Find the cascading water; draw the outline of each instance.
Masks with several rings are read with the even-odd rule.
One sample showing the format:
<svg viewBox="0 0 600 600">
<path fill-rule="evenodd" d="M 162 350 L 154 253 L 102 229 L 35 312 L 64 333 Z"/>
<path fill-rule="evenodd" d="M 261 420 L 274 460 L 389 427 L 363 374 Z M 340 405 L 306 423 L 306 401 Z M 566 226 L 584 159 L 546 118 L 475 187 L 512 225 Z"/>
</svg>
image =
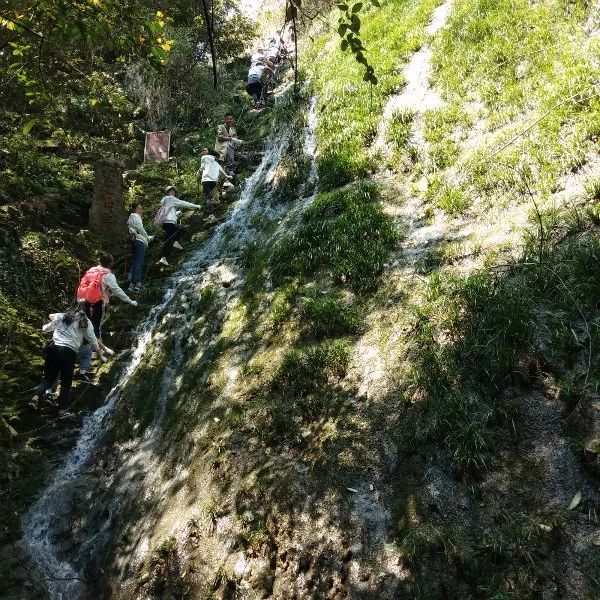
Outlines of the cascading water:
<svg viewBox="0 0 600 600">
<path fill-rule="evenodd" d="M 146 358 L 152 343 L 162 343 L 159 327 L 168 322 L 173 324 L 168 333 L 173 340 L 173 349 L 163 375 L 152 423 L 142 435 L 128 443 L 121 456 L 118 472 L 113 478 L 117 483 L 111 491 L 111 506 L 121 508 L 128 495 L 143 496 L 154 493 L 155 482 L 161 471 L 160 458 L 155 451 L 161 438 L 163 421 L 168 400 L 177 390 L 183 363 L 182 342 L 189 333 L 190 299 L 196 296 L 218 269 L 236 270 L 235 261 L 245 244 L 258 235 L 251 225 L 253 216 L 264 214 L 280 219 L 280 230 L 286 221 L 285 217 L 305 208 L 316 196 L 315 137 L 316 101 L 313 97 L 310 103 L 308 119 L 304 132 L 304 151 L 312 160 L 308 185 L 313 193 L 292 210 L 285 206 L 272 207 L 269 202 L 270 193 L 254 194 L 261 182 L 268 181 L 280 161 L 289 141 L 289 133 L 283 131 L 274 134 L 267 140 L 261 163 L 246 181 L 240 198 L 226 220 L 217 227 L 210 238 L 196 251 L 170 280 L 161 303 L 153 308 L 136 331 L 137 342 L 115 388 L 110 393 L 105 404 L 84 419 L 78 441 L 41 495 L 31 507 L 24 518 L 24 540 L 52 599 L 68 600 L 85 597 L 86 585 L 81 569 L 107 541 L 116 516 L 111 511 L 93 533 L 74 549 L 70 547 L 61 551 L 59 544 L 60 533 L 58 523 L 68 522 L 74 497 L 81 502 L 76 492 L 77 479 L 85 470 L 104 432 L 105 424 L 120 397 L 121 389 Z M 144 552 L 142 541 L 136 551 Z M 178 478 L 172 478 L 172 485 L 176 484 Z M 237 377 L 237 369 L 230 377 Z M 142 531 L 138 539 L 145 539 Z"/>
</svg>

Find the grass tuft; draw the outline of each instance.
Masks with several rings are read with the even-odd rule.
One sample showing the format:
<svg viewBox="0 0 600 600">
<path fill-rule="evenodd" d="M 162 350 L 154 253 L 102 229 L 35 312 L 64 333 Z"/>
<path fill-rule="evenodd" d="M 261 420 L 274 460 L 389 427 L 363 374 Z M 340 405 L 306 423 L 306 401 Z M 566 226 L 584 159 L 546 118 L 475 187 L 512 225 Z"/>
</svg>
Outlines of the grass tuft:
<svg viewBox="0 0 600 600">
<path fill-rule="evenodd" d="M 275 284 L 280 284 L 287 278 L 300 275 L 314 275 L 322 271 L 328 274 L 335 282 L 342 283 L 348 281 L 357 292 L 369 292 L 375 288 L 385 260 L 391 250 L 396 246 L 399 235 L 391 219 L 382 210 L 376 201 L 378 197 L 377 186 L 371 182 L 362 181 L 350 187 L 319 195 L 303 216 L 301 225 L 296 232 L 282 239 L 274 250 L 271 260 L 272 277 Z"/>
</svg>

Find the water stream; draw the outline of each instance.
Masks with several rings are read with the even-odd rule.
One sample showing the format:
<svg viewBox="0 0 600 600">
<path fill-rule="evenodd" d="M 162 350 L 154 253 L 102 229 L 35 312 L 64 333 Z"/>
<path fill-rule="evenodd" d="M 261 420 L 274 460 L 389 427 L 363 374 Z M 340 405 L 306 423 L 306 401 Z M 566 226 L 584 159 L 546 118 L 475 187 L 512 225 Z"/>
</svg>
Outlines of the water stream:
<svg viewBox="0 0 600 600">
<path fill-rule="evenodd" d="M 119 519 L 112 513 L 98 523 L 95 531 L 75 548 L 62 549 L 60 525 L 69 521 L 73 499 L 81 502 L 82 498 L 73 491 L 78 485 L 77 479 L 90 465 L 124 385 L 147 357 L 152 345 L 163 342 L 165 335 L 161 330 L 166 329 L 173 342 L 173 349 L 163 375 L 152 423 L 141 435 L 120 448 L 118 471 L 115 477 L 110 506 L 118 509 L 128 501 L 138 500 L 155 493 L 155 483 L 161 475 L 161 458 L 156 451 L 162 435 L 165 410 L 169 400 L 177 391 L 184 365 L 182 343 L 189 334 L 193 306 L 190 302 L 208 282 L 215 279 L 223 269 L 240 273 L 234 262 L 246 243 L 257 237 L 257 232 L 251 225 L 253 217 L 260 214 L 280 220 L 279 229 L 283 230 L 290 217 L 307 206 L 315 196 L 316 192 L 302 202 L 270 206 L 270 190 L 256 193 L 262 183 L 270 179 L 289 143 L 289 131 L 283 130 L 271 135 L 266 141 L 261 163 L 243 185 L 241 196 L 225 220 L 216 227 L 211 237 L 198 248 L 168 282 L 162 301 L 153 308 L 135 332 L 135 346 L 118 379 L 118 384 L 107 396 L 106 403 L 84 419 L 78 440 L 41 494 L 24 517 L 24 541 L 46 585 L 50 599 L 70 600 L 85 597 L 86 585 L 81 566 L 92 560 L 98 549 L 109 542 L 111 529 Z M 304 133 L 304 152 L 313 159 L 310 177 L 312 185 L 316 180 L 316 169 L 314 165 L 316 101 L 311 99 L 308 120 Z M 159 492 L 164 499 L 167 489 Z"/>
</svg>

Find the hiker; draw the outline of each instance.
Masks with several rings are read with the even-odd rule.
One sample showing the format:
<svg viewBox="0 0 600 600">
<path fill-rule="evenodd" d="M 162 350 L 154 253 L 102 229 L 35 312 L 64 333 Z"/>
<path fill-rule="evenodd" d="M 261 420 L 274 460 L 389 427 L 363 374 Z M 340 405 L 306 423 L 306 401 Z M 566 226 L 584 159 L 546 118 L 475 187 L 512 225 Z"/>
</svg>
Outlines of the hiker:
<svg viewBox="0 0 600 600">
<path fill-rule="evenodd" d="M 111 269 L 114 263 L 114 258 L 109 253 L 105 253 L 100 256 L 99 265 L 91 268 L 83 275 L 77 290 L 77 298 L 87 300 L 90 305 L 90 320 L 99 345 L 104 353 L 112 356 L 115 352 L 103 344 L 101 333 L 101 325 L 109 300 L 110 295 L 114 295 L 123 301 L 137 307 L 137 301 L 131 299 L 119 286 Z"/>
<path fill-rule="evenodd" d="M 206 205 L 210 211 L 212 208 L 212 203 L 214 195 L 214 191 L 218 184 L 219 180 L 219 175 L 222 173 L 227 180 L 231 180 L 233 176 L 226 173 L 226 172 L 217 161 L 218 153 L 213 150 L 210 151 L 206 150 L 201 159 L 200 168 L 197 174 L 198 178 L 201 179 Z M 230 182 L 226 181 L 226 183 L 230 183 L 229 187 L 234 187 Z"/>
<path fill-rule="evenodd" d="M 68 411 L 70 390 L 72 385 L 74 367 L 77 353 L 84 340 L 88 340 L 92 347 L 98 354 L 102 356 L 102 349 L 97 338 L 91 321 L 86 314 L 86 301 L 81 299 L 76 301 L 65 313 L 55 313 L 50 315 L 50 322 L 41 327 L 44 332 L 53 332 L 52 340 L 46 347 L 44 370 L 44 377 L 41 383 L 36 387 L 35 392 L 28 405 L 37 410 L 40 396 L 53 386 L 60 373 L 60 391 L 58 400 L 59 418 L 66 418 L 74 415 Z"/>
<path fill-rule="evenodd" d="M 225 115 L 224 123 L 218 126 L 214 150 L 216 151 L 220 160 L 224 165 L 225 172 L 229 175 L 235 176 L 235 147 L 243 142 L 237 138 L 237 133 L 233 125 L 234 119 L 230 112 Z M 227 181 L 224 184 L 225 189 L 234 185 Z"/>
<path fill-rule="evenodd" d="M 130 283 L 128 289 L 129 292 L 140 292 L 142 289 L 142 273 L 145 255 L 148 243 L 155 238 L 147 234 L 142 222 L 143 208 L 141 204 L 137 204 L 134 210 L 130 215 L 127 222 L 128 227 L 131 238 L 132 260 L 129 278 Z"/>
<path fill-rule="evenodd" d="M 165 190 L 166 195 L 162 198 L 159 210 L 155 219 L 155 225 L 162 228 L 165 233 L 165 240 L 163 246 L 162 256 L 156 264 L 169 265 L 167 259 L 173 247 L 179 249 L 183 249 L 179 241 L 185 232 L 185 228 L 177 223 L 179 211 L 175 209 L 180 208 L 201 209 L 200 206 L 177 198 L 174 194 L 177 194 L 177 188 L 173 185 L 168 185 Z"/>
<path fill-rule="evenodd" d="M 262 100 L 263 82 L 263 78 L 265 71 L 269 73 L 274 73 L 275 65 L 263 55 L 260 48 L 259 51 L 252 56 L 251 62 L 251 66 L 248 72 L 248 78 L 246 88 L 247 93 L 252 97 L 254 104 L 253 106 L 254 110 L 260 110 L 263 106 Z"/>
<path fill-rule="evenodd" d="M 275 65 L 278 65 L 287 54 L 287 50 L 285 42 L 283 38 L 278 31 L 269 41 L 265 56 L 269 61 Z"/>
</svg>

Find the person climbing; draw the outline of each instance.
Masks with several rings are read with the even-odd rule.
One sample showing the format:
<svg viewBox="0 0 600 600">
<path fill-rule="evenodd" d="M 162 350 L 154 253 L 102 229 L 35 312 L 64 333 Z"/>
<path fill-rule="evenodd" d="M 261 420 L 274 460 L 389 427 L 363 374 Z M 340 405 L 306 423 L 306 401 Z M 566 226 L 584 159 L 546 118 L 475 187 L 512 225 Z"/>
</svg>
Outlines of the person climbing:
<svg viewBox="0 0 600 600">
<path fill-rule="evenodd" d="M 84 340 L 88 340 L 92 347 L 98 354 L 102 356 L 102 349 L 97 338 L 91 321 L 86 314 L 86 300 L 81 299 L 76 301 L 65 313 L 55 313 L 50 315 L 50 322 L 41 327 L 44 332 L 53 332 L 52 340 L 46 347 L 43 381 L 37 386 L 29 404 L 32 408 L 37 409 L 40 396 L 53 386 L 60 373 L 60 391 L 58 400 L 59 418 L 66 418 L 74 415 L 68 411 L 70 390 L 72 385 L 74 367 L 77 353 Z"/>
<path fill-rule="evenodd" d="M 143 213 L 143 208 L 141 204 L 137 204 L 134 210 L 130 215 L 127 222 L 128 228 L 132 238 L 131 246 L 132 252 L 132 261 L 129 276 L 130 284 L 128 290 L 130 292 L 140 292 L 142 289 L 142 274 L 146 250 L 149 242 L 155 238 L 148 235 L 143 225 L 142 217 Z"/>
<path fill-rule="evenodd" d="M 234 177 L 226 172 L 217 161 L 218 153 L 213 150 L 210 151 L 206 150 L 201 159 L 200 169 L 197 174 L 198 178 L 201 179 L 206 205 L 210 212 L 212 205 L 214 195 L 214 191 L 218 184 L 220 173 L 226 178 L 226 182 Z M 234 187 L 231 183 L 229 187 Z"/>
<path fill-rule="evenodd" d="M 287 54 L 287 48 L 284 40 L 280 32 L 276 32 L 276 34 L 269 40 L 265 56 L 268 60 L 276 66 L 278 66 Z"/>
<path fill-rule="evenodd" d="M 105 253 L 100 256 L 99 265 L 91 268 L 85 273 L 80 282 L 77 291 L 77 299 L 84 299 L 90 303 L 90 318 L 96 338 L 104 354 L 113 355 L 114 351 L 103 344 L 101 333 L 101 325 L 109 300 L 110 295 L 114 295 L 123 301 L 137 307 L 137 301 L 130 299 L 118 284 L 115 276 L 111 270 L 115 260 L 109 253 Z"/>
<path fill-rule="evenodd" d="M 160 207 L 155 219 L 155 224 L 163 229 L 165 233 L 165 240 L 163 245 L 162 256 L 156 264 L 169 265 L 167 259 L 173 247 L 179 249 L 183 249 L 179 241 L 185 232 L 185 228 L 177 223 L 178 217 L 178 213 L 177 208 L 187 208 L 199 210 L 200 206 L 177 198 L 174 194 L 177 194 L 177 188 L 173 185 L 168 185 L 165 190 L 166 195 L 162 198 Z"/>
<path fill-rule="evenodd" d="M 246 88 L 247 93 L 252 97 L 254 110 L 260 110 L 264 106 L 262 102 L 263 82 L 263 77 L 265 72 L 273 74 L 275 69 L 275 65 L 263 55 L 262 49 L 258 49 L 258 51 L 252 56 L 250 68 L 248 72 L 248 76 Z"/>
<path fill-rule="evenodd" d="M 237 133 L 233 125 L 234 121 L 234 117 L 231 113 L 227 113 L 224 118 L 224 122 L 218 126 L 214 149 L 217 153 L 220 160 L 224 165 L 227 175 L 235 176 L 235 160 L 236 146 L 243 142 L 237 138 Z M 227 180 L 224 184 L 225 188 L 234 186 Z"/>
</svg>

